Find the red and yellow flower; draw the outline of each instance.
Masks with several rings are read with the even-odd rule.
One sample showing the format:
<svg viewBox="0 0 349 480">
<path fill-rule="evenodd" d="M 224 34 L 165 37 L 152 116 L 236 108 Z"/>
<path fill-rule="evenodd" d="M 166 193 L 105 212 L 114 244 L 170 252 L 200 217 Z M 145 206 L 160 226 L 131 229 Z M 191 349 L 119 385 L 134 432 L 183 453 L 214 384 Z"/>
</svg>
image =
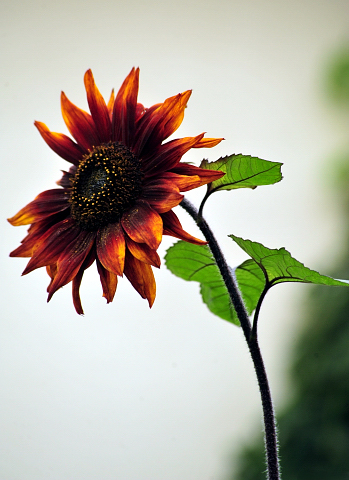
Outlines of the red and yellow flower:
<svg viewBox="0 0 349 480">
<path fill-rule="evenodd" d="M 156 287 L 152 267 L 160 267 L 160 261 L 157 250 L 163 235 L 168 235 L 196 244 L 206 243 L 185 232 L 172 208 L 178 205 L 184 197 L 181 193 L 198 187 L 221 177 L 225 173 L 203 169 L 180 162 L 183 155 L 192 148 L 214 147 L 223 139 L 204 138 L 204 134 L 163 142 L 180 127 L 191 91 L 181 93 L 148 108 L 137 102 L 139 70 L 133 68 L 123 83 L 115 99 L 113 91 L 107 105 L 95 84 L 91 69 L 86 72 L 84 79 L 90 114 L 71 103 L 62 91 L 61 98 L 62 114 L 68 129 L 75 141 L 63 134 L 50 131 L 43 122 L 34 122 L 40 134 L 52 150 L 72 165 L 57 184 L 61 187 L 44 191 L 8 221 L 14 226 L 31 224 L 21 245 L 11 253 L 11 257 L 31 257 L 23 273 L 26 274 L 40 267 L 45 267 L 51 279 L 48 289 L 48 301 L 59 288 L 71 282 L 73 301 L 76 311 L 83 315 L 79 291 L 84 271 L 96 261 L 104 296 L 109 304 L 114 298 L 118 276 L 125 275 L 139 294 L 152 305 L 155 299 Z"/>
</svg>

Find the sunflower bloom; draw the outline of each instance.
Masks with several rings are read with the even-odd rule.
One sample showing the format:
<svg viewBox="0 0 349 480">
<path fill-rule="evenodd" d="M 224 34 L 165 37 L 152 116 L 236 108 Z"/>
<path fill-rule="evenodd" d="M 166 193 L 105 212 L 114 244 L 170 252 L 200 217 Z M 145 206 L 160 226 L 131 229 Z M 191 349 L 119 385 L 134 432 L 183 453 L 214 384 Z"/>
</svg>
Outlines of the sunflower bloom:
<svg viewBox="0 0 349 480">
<path fill-rule="evenodd" d="M 155 298 L 156 288 L 152 267 L 161 267 L 157 249 L 164 235 L 168 235 L 196 244 L 206 243 L 185 232 L 172 208 L 178 205 L 183 199 L 181 192 L 189 191 L 223 176 L 224 172 L 210 171 L 180 162 L 183 155 L 192 148 L 214 147 L 223 139 L 204 138 L 204 134 L 163 142 L 180 127 L 191 91 L 185 91 L 147 109 L 137 101 L 139 70 L 133 68 L 115 97 L 113 91 L 107 104 L 95 84 L 91 69 L 86 72 L 84 79 L 90 114 L 71 103 L 62 91 L 61 98 L 62 115 L 73 140 L 64 134 L 53 132 L 41 121 L 34 124 L 49 147 L 72 165 L 58 182 L 59 188 L 44 191 L 8 221 L 15 226 L 30 224 L 27 235 L 18 248 L 11 252 L 11 257 L 31 257 L 22 275 L 44 266 L 51 280 L 48 289 L 48 301 L 59 288 L 71 282 L 73 302 L 78 314 L 83 314 L 79 291 L 84 271 L 96 262 L 104 296 L 108 303 L 114 299 L 119 276 L 125 275 L 137 292 L 152 306 Z"/>
</svg>

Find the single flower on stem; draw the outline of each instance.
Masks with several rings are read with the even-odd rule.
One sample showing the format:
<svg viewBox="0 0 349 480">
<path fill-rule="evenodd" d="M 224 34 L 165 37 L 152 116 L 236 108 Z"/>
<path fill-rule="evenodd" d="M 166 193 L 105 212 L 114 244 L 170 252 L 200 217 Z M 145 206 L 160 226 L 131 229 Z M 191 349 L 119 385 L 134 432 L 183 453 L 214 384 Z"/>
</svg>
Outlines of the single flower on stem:
<svg viewBox="0 0 349 480">
<path fill-rule="evenodd" d="M 163 142 L 180 127 L 191 91 L 178 94 L 148 108 L 137 102 L 139 69 L 133 68 L 115 97 L 113 91 L 107 104 L 95 84 L 91 69 L 85 73 L 84 80 L 90 114 L 71 103 L 62 91 L 61 98 L 62 114 L 67 127 L 74 140 L 63 134 L 50 131 L 44 123 L 35 121 L 35 125 L 51 149 L 72 165 L 57 183 L 60 187 L 44 191 L 8 221 L 15 226 L 30 224 L 27 235 L 20 246 L 11 253 L 11 257 L 31 257 L 23 274 L 45 266 L 51 279 L 48 289 L 48 301 L 59 288 L 71 282 L 73 301 L 77 313 L 83 314 L 79 291 L 84 271 L 96 261 L 104 296 L 108 303 L 112 301 L 116 292 L 118 276 L 125 275 L 142 298 L 147 299 L 151 308 L 155 298 L 156 286 L 152 268 L 161 266 L 157 250 L 164 234 L 196 244 L 206 243 L 185 232 L 172 208 L 178 205 L 184 197 L 181 193 L 211 182 L 223 176 L 223 172 L 208 170 L 180 162 L 183 155 L 192 148 L 215 147 L 223 138 L 204 138 L 204 134 Z"/>
</svg>

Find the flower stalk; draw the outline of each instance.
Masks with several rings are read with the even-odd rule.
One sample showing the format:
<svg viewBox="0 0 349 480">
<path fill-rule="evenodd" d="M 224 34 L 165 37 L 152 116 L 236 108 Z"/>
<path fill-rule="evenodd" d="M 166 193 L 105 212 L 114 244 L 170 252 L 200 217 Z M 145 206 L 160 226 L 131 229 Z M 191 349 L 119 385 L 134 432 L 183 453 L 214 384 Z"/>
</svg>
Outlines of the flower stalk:
<svg viewBox="0 0 349 480">
<path fill-rule="evenodd" d="M 185 209 L 194 220 L 202 232 L 209 246 L 221 274 L 230 296 L 231 301 L 239 319 L 253 362 L 259 387 L 262 403 L 265 434 L 265 442 L 268 480 L 280 480 L 279 468 L 278 447 L 276 424 L 275 417 L 269 384 L 261 353 L 258 342 L 257 330 L 252 332 L 251 324 L 247 312 L 235 281 L 218 243 L 211 229 L 203 217 L 189 201 L 185 197 L 179 205 Z"/>
</svg>

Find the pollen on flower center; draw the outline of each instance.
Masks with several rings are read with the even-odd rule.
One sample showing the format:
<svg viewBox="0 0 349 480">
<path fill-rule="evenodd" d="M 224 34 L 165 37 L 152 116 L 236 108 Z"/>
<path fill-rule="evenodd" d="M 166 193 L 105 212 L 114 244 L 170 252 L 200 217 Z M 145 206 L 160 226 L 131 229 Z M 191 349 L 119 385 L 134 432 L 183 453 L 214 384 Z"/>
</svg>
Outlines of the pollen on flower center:
<svg viewBox="0 0 349 480">
<path fill-rule="evenodd" d="M 108 224 L 118 221 L 126 209 L 130 208 L 141 194 L 143 174 L 140 167 L 140 160 L 125 146 L 117 141 L 95 147 L 89 154 L 84 156 L 73 179 L 70 197 L 71 215 L 84 230 L 96 230 Z"/>
</svg>

